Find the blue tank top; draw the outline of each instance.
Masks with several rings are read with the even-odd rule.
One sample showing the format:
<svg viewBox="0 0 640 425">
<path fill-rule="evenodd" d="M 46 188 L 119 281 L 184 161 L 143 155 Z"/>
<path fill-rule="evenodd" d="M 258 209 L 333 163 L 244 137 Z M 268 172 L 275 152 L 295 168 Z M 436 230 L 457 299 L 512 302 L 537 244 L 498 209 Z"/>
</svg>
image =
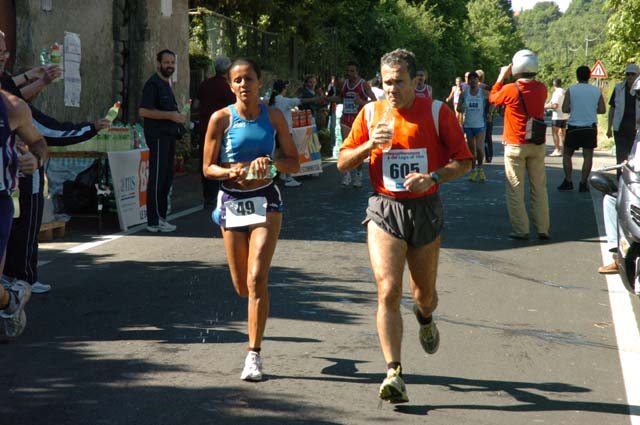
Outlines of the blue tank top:
<svg viewBox="0 0 640 425">
<path fill-rule="evenodd" d="M 267 106 L 261 103 L 261 112 L 257 120 L 244 120 L 238 113 L 233 105 L 228 106 L 231 112 L 231 122 L 228 130 L 225 134 L 223 139 L 219 157 L 219 163 L 249 162 L 257 158 L 269 155 L 272 156 L 275 149 L 275 130 L 270 121 Z"/>
<path fill-rule="evenodd" d="M 17 184 L 17 151 L 15 145 L 15 136 L 11 131 L 5 104 L 0 96 L 0 148 L 1 152 L 0 161 L 0 169 L 2 173 L 0 177 L 0 194 L 10 194 L 15 188 Z"/>
</svg>

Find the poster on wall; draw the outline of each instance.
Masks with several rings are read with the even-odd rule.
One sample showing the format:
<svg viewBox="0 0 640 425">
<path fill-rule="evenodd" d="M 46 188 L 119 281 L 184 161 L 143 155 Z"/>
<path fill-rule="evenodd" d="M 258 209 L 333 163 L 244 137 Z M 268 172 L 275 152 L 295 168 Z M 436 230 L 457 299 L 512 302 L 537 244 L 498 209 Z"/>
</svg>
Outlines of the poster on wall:
<svg viewBox="0 0 640 425">
<path fill-rule="evenodd" d="M 298 151 L 300 168 L 299 172 L 292 176 L 296 176 L 318 174 L 322 172 L 322 166 L 320 148 L 321 147 L 315 126 L 306 126 L 304 127 L 292 128 L 292 137 Z"/>
<path fill-rule="evenodd" d="M 65 32 L 64 41 L 63 59 L 64 91 L 64 102 L 66 107 L 80 107 L 81 81 L 80 71 L 81 55 L 81 44 L 79 34 L 69 32 Z"/>
<path fill-rule="evenodd" d="M 149 159 L 149 149 L 136 150 L 109 152 L 108 157 L 115 195 L 116 204 L 120 226 L 124 232 L 130 227 L 147 222 L 147 212 L 146 208 Z"/>
</svg>

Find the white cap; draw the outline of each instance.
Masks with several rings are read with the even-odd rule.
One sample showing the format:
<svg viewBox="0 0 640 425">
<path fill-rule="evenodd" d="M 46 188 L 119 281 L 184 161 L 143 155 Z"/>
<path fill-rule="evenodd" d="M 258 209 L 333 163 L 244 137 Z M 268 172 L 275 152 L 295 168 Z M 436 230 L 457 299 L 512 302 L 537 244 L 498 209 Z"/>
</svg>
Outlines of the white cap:
<svg viewBox="0 0 640 425">
<path fill-rule="evenodd" d="M 640 76 L 636 78 L 636 79 L 633 83 L 630 89 L 630 94 L 633 96 L 637 95 L 636 94 L 636 92 L 640 91 Z M 631 72 L 633 71 L 628 71 Z"/>
<path fill-rule="evenodd" d="M 537 73 L 539 68 L 538 61 L 537 57 L 532 51 L 527 49 L 523 49 L 515 53 L 512 59 L 512 74 L 533 73 Z"/>
</svg>

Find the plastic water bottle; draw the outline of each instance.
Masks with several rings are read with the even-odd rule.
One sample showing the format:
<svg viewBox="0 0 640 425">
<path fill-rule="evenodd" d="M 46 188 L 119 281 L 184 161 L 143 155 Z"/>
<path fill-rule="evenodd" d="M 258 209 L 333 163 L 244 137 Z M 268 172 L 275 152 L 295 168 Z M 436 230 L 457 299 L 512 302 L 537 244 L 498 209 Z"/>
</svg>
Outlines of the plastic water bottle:
<svg viewBox="0 0 640 425">
<path fill-rule="evenodd" d="M 114 103 L 114 104 L 108 111 L 106 115 L 105 114 L 105 119 L 108 120 L 110 124 L 114 121 L 117 116 L 118 116 L 121 105 L 121 102 L 118 101 Z M 99 131 L 100 134 L 105 134 L 108 130 L 108 128 L 104 128 Z"/>
<path fill-rule="evenodd" d="M 42 48 L 40 53 L 39 60 L 41 66 L 45 66 L 49 64 L 49 55 L 46 48 Z"/>
<path fill-rule="evenodd" d="M 121 106 L 121 102 L 118 101 L 114 103 L 114 104 L 108 111 L 105 117 L 110 123 L 112 123 L 118 115 Z"/>
<path fill-rule="evenodd" d="M 135 124 L 135 128 L 137 135 L 137 143 L 138 149 L 143 149 L 147 148 L 146 141 L 144 135 L 144 131 L 142 126 L 138 123 Z"/>
<path fill-rule="evenodd" d="M 57 66 L 62 67 L 62 54 L 60 46 L 57 42 L 52 45 L 51 50 L 49 57 L 50 64 L 53 66 Z M 62 76 L 58 78 L 57 79 L 53 81 L 58 81 L 62 79 L 63 78 Z"/>
<path fill-rule="evenodd" d="M 184 117 L 185 116 L 186 120 L 184 125 L 186 129 L 190 130 L 194 128 L 194 126 L 193 122 L 191 122 L 190 118 L 190 114 L 192 101 L 190 98 L 186 104 L 185 104 L 181 113 Z"/>
<path fill-rule="evenodd" d="M 386 152 L 390 150 L 392 146 L 393 142 L 394 129 L 395 121 L 395 117 L 392 108 L 389 104 L 385 109 L 385 110 L 380 120 L 376 125 L 376 129 L 380 128 L 384 130 L 385 135 L 384 139 L 388 142 L 378 146 L 382 151 Z"/>
<path fill-rule="evenodd" d="M 277 174 L 277 167 L 273 164 L 271 164 L 268 169 L 267 175 L 263 178 L 275 178 Z M 244 168 L 247 173 L 245 180 L 254 180 L 259 178 L 250 171 L 250 166 L 248 165 L 244 167 Z"/>
</svg>

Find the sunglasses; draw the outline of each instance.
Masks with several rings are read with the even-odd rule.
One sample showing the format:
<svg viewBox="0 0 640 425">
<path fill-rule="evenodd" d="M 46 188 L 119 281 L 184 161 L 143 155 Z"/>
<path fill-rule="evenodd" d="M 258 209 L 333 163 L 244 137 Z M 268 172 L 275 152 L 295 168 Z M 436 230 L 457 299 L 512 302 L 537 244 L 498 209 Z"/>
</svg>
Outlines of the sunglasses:
<svg viewBox="0 0 640 425">
<path fill-rule="evenodd" d="M 635 72 L 626 72 L 626 76 L 634 76 L 639 74 Z"/>
</svg>

